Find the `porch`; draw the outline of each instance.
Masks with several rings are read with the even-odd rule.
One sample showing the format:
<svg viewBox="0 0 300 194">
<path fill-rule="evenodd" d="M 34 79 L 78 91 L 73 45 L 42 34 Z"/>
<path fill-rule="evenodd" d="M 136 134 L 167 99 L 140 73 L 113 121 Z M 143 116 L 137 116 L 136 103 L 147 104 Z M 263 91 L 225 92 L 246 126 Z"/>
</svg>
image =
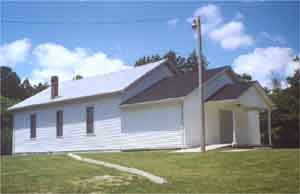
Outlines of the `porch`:
<svg viewBox="0 0 300 194">
<path fill-rule="evenodd" d="M 261 145 L 261 137 L 259 113 L 263 111 L 268 111 L 268 127 L 269 145 L 272 145 L 271 132 L 271 111 L 274 105 L 257 82 L 251 82 L 243 85 L 233 84 L 225 87 L 218 92 L 212 97 L 206 100 L 205 107 L 205 119 L 206 145 L 221 144 L 231 144 L 232 146 Z"/>
</svg>

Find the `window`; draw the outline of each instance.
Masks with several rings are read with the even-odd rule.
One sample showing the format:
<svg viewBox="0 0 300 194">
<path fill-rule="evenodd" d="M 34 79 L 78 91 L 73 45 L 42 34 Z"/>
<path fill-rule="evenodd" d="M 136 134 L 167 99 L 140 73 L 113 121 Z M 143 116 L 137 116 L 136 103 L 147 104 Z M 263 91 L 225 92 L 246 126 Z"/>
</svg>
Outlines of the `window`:
<svg viewBox="0 0 300 194">
<path fill-rule="evenodd" d="M 87 107 L 86 110 L 86 126 L 87 134 L 94 134 L 94 107 Z"/>
<path fill-rule="evenodd" d="M 62 137 L 63 135 L 63 111 L 57 111 L 56 114 L 56 131 L 57 137 Z"/>
<path fill-rule="evenodd" d="M 30 138 L 36 138 L 36 114 L 31 114 L 30 117 Z"/>
</svg>

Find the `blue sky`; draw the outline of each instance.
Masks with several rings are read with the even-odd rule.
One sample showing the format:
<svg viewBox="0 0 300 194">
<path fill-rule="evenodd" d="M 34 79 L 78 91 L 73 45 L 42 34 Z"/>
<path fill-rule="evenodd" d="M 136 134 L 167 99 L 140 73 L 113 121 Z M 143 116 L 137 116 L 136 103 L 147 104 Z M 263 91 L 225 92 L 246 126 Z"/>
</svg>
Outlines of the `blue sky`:
<svg viewBox="0 0 300 194">
<path fill-rule="evenodd" d="M 174 2 L 116 2 L 82 1 L 46 2 L 38 3 L 34 1 L 23 2 L 19 1 L 14 2 L 2 1 L 2 27 L 0 51 L 0 63 L 13 67 L 22 78 L 29 77 L 32 82 L 47 81 L 52 74 L 58 74 L 62 80 L 71 79 L 74 74 L 81 74 L 85 77 L 118 70 L 133 64 L 136 59 L 145 55 L 163 54 L 169 50 L 174 50 L 180 55 L 187 56 L 195 47 L 195 36 L 189 21 L 192 16 L 200 15 L 203 20 L 203 51 L 210 63 L 210 68 L 226 65 L 230 65 L 239 73 L 248 73 L 261 82 L 266 86 L 270 86 L 270 75 L 277 75 L 283 77 L 290 75 L 297 66 L 292 60 L 294 56 L 299 54 L 299 2 L 254 2 L 250 1 L 236 2 L 206 2 L 202 1 Z"/>
</svg>

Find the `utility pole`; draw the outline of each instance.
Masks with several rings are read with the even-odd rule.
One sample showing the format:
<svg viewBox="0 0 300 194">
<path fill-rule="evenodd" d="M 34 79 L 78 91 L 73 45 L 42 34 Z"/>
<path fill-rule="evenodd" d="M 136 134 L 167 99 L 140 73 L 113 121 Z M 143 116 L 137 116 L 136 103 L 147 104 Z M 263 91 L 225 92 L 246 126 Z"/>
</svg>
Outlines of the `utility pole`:
<svg viewBox="0 0 300 194">
<path fill-rule="evenodd" d="M 205 69 L 201 66 L 203 66 L 202 62 L 202 46 L 201 27 L 201 23 L 200 16 L 198 16 L 193 20 L 192 27 L 196 32 L 197 33 L 196 50 L 198 65 L 198 73 L 199 83 L 198 88 L 199 86 L 198 93 L 200 101 L 200 110 L 201 126 L 202 130 L 201 131 L 201 151 L 204 152 L 206 151 L 205 147 L 206 143 L 205 136 L 205 121 L 204 102 L 203 92 L 202 81 L 202 70 Z"/>
</svg>

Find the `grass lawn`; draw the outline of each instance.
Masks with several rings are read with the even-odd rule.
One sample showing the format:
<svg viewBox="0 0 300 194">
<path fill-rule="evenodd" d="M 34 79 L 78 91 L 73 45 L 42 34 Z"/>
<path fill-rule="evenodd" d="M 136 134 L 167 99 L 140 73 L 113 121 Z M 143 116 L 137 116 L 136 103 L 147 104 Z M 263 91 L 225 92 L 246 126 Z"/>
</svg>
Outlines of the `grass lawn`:
<svg viewBox="0 0 300 194">
<path fill-rule="evenodd" d="M 299 193 L 299 149 L 275 149 L 273 150 L 262 150 L 243 152 L 226 153 L 218 151 L 208 152 L 204 154 L 194 153 L 168 153 L 168 151 L 154 151 L 88 154 L 80 154 L 86 157 L 108 161 L 145 170 L 167 179 L 169 183 L 163 185 L 159 185 L 152 183 L 145 179 L 102 167 L 87 164 L 73 160 L 64 155 L 48 156 L 47 155 L 2 157 L 1 186 L 1 191 L 5 193 L 32 192 L 57 192 L 61 193 L 88 192 L 132 192 L 137 193 L 142 192 L 147 193 L 170 192 L 168 193 L 181 192 L 188 192 L 192 193 L 207 192 L 221 193 L 230 192 L 244 192 L 295 193 Z M 102 179 L 104 174 L 111 179 Z"/>
<path fill-rule="evenodd" d="M 269 149 L 267 150 L 260 150 L 241 152 L 234 152 L 228 153 L 217 151 L 208 152 L 204 154 L 196 153 L 169 153 L 164 151 L 148 152 L 130 152 L 116 153 L 94 154 L 82 154 L 86 157 L 108 161 L 145 170 L 167 179 L 169 183 L 165 185 L 153 185 L 145 184 L 141 185 L 139 189 L 133 190 L 136 192 L 177 192 L 194 193 L 198 192 L 231 193 L 235 192 L 260 193 L 264 192 L 287 193 L 300 193 L 299 168 L 299 149 Z"/>
<path fill-rule="evenodd" d="M 32 156 L 6 156 L 1 158 L 1 193 L 34 193 L 32 192 L 41 193 L 49 192 L 58 193 L 78 193 L 99 191 L 110 192 L 118 192 L 131 190 L 142 184 L 145 180 L 141 178 L 109 169 L 99 166 L 91 165 L 78 161 L 76 161 L 64 155 L 54 155 L 50 156 L 44 155 L 36 155 Z M 107 179 L 103 180 L 102 177 L 95 178 L 95 177 L 104 175 L 109 178 L 111 176 L 115 178 L 113 180 Z"/>
</svg>

